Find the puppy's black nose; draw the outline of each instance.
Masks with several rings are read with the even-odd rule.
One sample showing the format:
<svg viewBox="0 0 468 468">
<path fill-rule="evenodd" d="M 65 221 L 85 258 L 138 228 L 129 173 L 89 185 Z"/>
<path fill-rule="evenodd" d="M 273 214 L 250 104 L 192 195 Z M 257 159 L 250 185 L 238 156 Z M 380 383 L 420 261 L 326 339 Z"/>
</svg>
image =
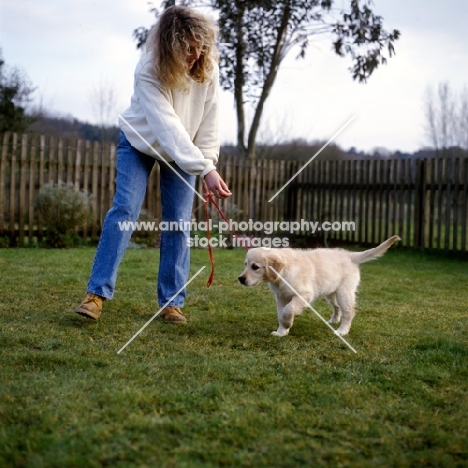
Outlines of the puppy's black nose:
<svg viewBox="0 0 468 468">
<path fill-rule="evenodd" d="M 243 276 L 239 276 L 238 279 L 241 284 L 245 285 L 246 281 L 246 278 Z"/>
</svg>

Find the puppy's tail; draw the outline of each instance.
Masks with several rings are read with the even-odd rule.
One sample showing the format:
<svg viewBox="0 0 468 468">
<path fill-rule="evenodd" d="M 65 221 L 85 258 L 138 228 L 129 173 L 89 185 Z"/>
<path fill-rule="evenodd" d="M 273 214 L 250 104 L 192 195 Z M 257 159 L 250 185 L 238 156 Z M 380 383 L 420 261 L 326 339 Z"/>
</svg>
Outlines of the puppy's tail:
<svg viewBox="0 0 468 468">
<path fill-rule="evenodd" d="M 401 240 L 400 236 L 395 235 L 388 239 L 378 246 L 372 249 L 367 250 L 362 252 L 350 253 L 351 257 L 351 260 L 355 263 L 359 264 L 367 262 L 380 257 L 380 256 L 384 255 L 387 250 L 397 241 Z"/>
</svg>

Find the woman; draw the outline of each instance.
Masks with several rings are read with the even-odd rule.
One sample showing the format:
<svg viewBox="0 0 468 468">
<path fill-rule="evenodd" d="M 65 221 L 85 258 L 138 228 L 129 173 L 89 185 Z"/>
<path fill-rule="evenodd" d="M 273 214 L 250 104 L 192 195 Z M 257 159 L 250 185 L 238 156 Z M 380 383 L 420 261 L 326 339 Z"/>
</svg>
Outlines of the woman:
<svg viewBox="0 0 468 468">
<path fill-rule="evenodd" d="M 180 6 L 173 6 L 166 9 L 151 31 L 146 44 L 146 52 L 136 67 L 134 89 L 130 105 L 120 117 L 121 132 L 117 155 L 117 181 L 113 206 L 107 213 L 88 284 L 86 298 L 74 311 L 81 315 L 97 320 L 101 314 L 103 302 L 113 297 L 118 268 L 131 236 L 132 232 L 119 229 L 119 223 L 138 219 L 150 174 L 156 158 L 159 164 L 163 222 L 176 221 L 180 226 L 189 225 L 194 197 L 195 180 L 197 175 L 203 178 L 204 190 L 220 198 L 230 197 L 231 192 L 215 168 L 219 152 L 218 107 L 218 73 L 215 28 L 211 21 L 194 10 Z M 160 249 L 160 260 L 157 289 L 159 306 L 164 307 L 159 317 L 170 323 L 183 323 L 187 321 L 182 312 L 186 294 L 185 288 L 190 267 L 189 230 L 162 231 Z"/>
</svg>

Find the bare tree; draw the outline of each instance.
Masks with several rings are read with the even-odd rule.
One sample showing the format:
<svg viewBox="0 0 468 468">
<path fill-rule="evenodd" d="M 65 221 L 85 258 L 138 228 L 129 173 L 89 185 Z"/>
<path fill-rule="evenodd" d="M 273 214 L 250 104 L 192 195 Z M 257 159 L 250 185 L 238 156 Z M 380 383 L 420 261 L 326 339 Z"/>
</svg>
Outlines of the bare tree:
<svg viewBox="0 0 468 468">
<path fill-rule="evenodd" d="M 468 150 L 468 89 L 465 87 L 463 91 L 458 93 L 453 92 L 448 82 L 438 83 L 436 93 L 432 87 L 428 87 L 426 91 L 425 104 L 426 134 L 437 153 L 441 151 L 445 152 L 453 148 Z"/>
<path fill-rule="evenodd" d="M 101 79 L 99 83 L 90 91 L 89 100 L 90 104 L 95 117 L 101 129 L 101 142 L 107 141 L 109 138 L 108 128 L 116 124 L 117 109 L 118 101 L 118 96 L 114 85 L 105 80 Z"/>
<path fill-rule="evenodd" d="M 468 151 L 468 88 L 465 84 L 465 86 L 460 94 L 460 98 L 458 112 L 458 120 L 457 131 L 458 139 L 460 147 Z"/>
</svg>

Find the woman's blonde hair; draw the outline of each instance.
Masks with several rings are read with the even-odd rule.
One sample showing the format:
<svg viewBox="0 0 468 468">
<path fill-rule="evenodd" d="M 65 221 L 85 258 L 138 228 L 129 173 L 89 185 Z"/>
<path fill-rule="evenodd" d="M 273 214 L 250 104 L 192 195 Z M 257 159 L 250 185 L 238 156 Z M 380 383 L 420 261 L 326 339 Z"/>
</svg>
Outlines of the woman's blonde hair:
<svg viewBox="0 0 468 468">
<path fill-rule="evenodd" d="M 188 76 L 200 84 L 209 81 L 214 62 L 218 60 L 218 50 L 216 44 L 216 28 L 212 21 L 193 9 L 182 6 L 171 6 L 164 11 L 156 24 L 152 27 L 146 43 L 147 50 L 151 52 L 153 61 L 153 73 L 160 83 L 167 88 L 175 88 L 179 87 L 184 89 L 188 88 Z M 200 56 L 190 70 L 187 64 L 187 56 L 191 53 L 194 43 L 200 48 Z"/>
</svg>

